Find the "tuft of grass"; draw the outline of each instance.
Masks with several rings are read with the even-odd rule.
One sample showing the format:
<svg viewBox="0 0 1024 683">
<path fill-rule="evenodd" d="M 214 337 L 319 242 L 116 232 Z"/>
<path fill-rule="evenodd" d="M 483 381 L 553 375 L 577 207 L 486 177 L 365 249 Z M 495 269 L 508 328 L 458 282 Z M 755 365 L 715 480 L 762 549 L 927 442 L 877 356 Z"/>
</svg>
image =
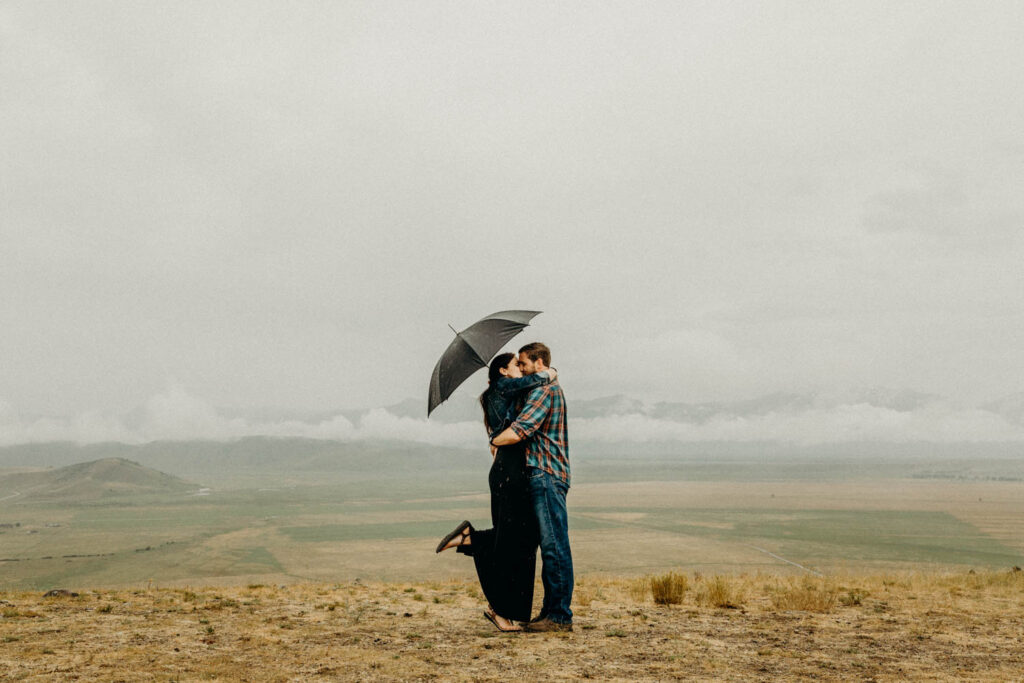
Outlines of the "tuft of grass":
<svg viewBox="0 0 1024 683">
<path fill-rule="evenodd" d="M 800 581 L 779 586 L 771 595 L 771 601 L 774 607 L 779 610 L 793 610 L 813 612 L 829 612 L 835 605 L 839 596 L 839 591 L 827 582 L 817 581 L 804 576 Z"/>
<path fill-rule="evenodd" d="M 106 603 L 98 608 L 97 611 L 101 613 L 108 613 L 112 612 L 113 608 L 113 603 Z"/>
<path fill-rule="evenodd" d="M 649 578 L 650 591 L 655 604 L 666 605 L 680 604 L 689 586 L 687 576 L 670 572 L 660 576 L 653 576 Z"/>
<path fill-rule="evenodd" d="M 651 591 L 650 580 L 651 576 L 645 576 L 631 581 L 627 587 L 630 598 L 636 602 L 645 602 Z"/>
<path fill-rule="evenodd" d="M 709 578 L 703 578 L 695 594 L 697 605 L 734 609 L 739 607 L 743 601 L 742 591 L 727 578 L 722 576 L 716 576 Z"/>
<path fill-rule="evenodd" d="M 574 603 L 582 607 L 589 607 L 594 600 L 605 600 L 606 598 L 601 586 L 593 586 L 588 583 L 582 589 L 574 591 Z M 639 600 L 643 600 L 643 596 L 639 596 Z"/>
<path fill-rule="evenodd" d="M 866 591 L 855 589 L 848 589 L 845 593 L 839 596 L 838 600 L 840 604 L 847 607 L 858 606 L 862 605 L 864 599 L 867 595 Z"/>
</svg>

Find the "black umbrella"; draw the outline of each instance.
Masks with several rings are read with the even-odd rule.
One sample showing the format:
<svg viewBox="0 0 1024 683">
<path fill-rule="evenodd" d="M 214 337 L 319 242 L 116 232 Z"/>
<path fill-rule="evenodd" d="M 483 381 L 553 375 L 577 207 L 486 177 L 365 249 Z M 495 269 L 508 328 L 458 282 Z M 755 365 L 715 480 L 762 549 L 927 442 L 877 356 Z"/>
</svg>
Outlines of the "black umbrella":
<svg viewBox="0 0 1024 683">
<path fill-rule="evenodd" d="M 436 407 L 450 396 L 458 386 L 479 369 L 487 366 L 491 359 L 508 341 L 522 330 L 540 311 L 511 310 L 494 313 L 480 320 L 457 334 L 435 366 L 430 382 L 428 402 L 428 416 Z"/>
</svg>

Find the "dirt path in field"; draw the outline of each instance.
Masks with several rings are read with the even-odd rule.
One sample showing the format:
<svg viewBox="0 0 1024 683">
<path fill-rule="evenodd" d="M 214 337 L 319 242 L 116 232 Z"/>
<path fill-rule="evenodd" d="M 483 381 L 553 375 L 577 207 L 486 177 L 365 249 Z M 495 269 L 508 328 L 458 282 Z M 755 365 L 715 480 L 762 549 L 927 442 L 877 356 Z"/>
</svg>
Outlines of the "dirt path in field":
<svg viewBox="0 0 1024 683">
<path fill-rule="evenodd" d="M 745 544 L 749 547 L 754 549 L 782 562 L 786 563 L 818 577 L 822 577 L 823 574 L 815 570 L 811 569 L 773 553 L 763 548 L 749 544 Z"/>
</svg>

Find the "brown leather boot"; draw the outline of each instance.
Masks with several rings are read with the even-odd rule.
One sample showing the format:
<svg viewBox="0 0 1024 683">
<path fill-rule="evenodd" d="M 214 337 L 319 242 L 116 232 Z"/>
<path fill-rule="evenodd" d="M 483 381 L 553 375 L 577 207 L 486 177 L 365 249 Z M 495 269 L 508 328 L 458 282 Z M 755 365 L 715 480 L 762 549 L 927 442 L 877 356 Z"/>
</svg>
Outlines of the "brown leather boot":
<svg viewBox="0 0 1024 683">
<path fill-rule="evenodd" d="M 541 620 L 529 623 L 525 626 L 525 630 L 531 632 L 569 632 L 573 631 L 573 623 L 561 623 L 552 621 L 550 618 L 546 617 Z"/>
</svg>

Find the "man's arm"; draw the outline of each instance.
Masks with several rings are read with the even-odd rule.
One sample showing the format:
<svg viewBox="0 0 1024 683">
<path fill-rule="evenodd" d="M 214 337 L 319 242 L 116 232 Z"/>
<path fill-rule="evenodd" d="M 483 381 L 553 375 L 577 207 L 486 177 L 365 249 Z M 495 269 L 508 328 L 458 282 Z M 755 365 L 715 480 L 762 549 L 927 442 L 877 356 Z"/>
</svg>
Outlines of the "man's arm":
<svg viewBox="0 0 1024 683">
<path fill-rule="evenodd" d="M 522 438 L 510 427 L 500 433 L 491 440 L 491 444 L 496 447 L 517 444 Z"/>
<path fill-rule="evenodd" d="M 531 392 L 523 409 L 513 424 L 491 440 L 492 445 L 499 446 L 511 445 L 519 442 L 529 437 L 537 430 L 549 413 L 551 405 L 550 393 L 543 387 L 538 387 Z"/>
</svg>

